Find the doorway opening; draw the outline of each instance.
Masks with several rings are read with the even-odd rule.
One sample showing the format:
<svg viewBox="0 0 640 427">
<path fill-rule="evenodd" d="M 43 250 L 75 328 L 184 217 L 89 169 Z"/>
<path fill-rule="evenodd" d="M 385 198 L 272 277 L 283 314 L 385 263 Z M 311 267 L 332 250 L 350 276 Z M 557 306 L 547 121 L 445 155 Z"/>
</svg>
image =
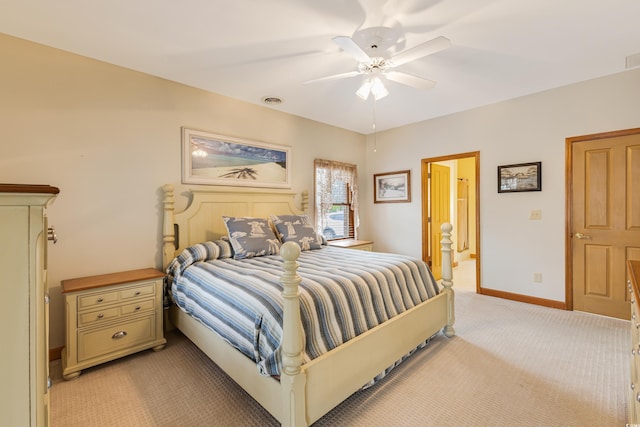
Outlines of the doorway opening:
<svg viewBox="0 0 640 427">
<path fill-rule="evenodd" d="M 422 250 L 423 260 L 428 263 L 436 279 L 440 279 L 441 270 L 440 249 L 441 232 L 440 227 L 443 222 L 450 222 L 453 226 L 452 239 L 454 243 L 452 258 L 454 269 L 453 279 L 455 288 L 462 290 L 469 290 L 481 293 L 480 276 L 480 180 L 479 170 L 480 152 L 469 152 L 432 158 L 422 159 L 421 176 L 422 200 Z"/>
</svg>

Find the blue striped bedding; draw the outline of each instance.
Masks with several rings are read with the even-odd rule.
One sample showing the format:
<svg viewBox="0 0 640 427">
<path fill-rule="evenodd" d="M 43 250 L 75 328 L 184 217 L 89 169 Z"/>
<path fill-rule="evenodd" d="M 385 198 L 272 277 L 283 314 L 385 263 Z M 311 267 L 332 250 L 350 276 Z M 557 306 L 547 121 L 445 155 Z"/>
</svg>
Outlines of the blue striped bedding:
<svg viewBox="0 0 640 427">
<path fill-rule="evenodd" d="M 304 363 L 315 358 L 360 334 L 438 294 L 438 286 L 425 262 L 406 256 L 324 246 L 320 249 L 300 253 L 298 273 L 302 279 L 300 286 L 301 315 L 305 336 Z M 172 299 L 177 306 L 203 323 L 244 354 L 256 362 L 260 374 L 279 376 L 280 356 L 279 348 L 282 331 L 282 303 L 280 277 L 282 273 L 282 258 L 278 255 L 265 256 L 239 260 L 231 259 L 224 244 L 209 242 L 186 249 L 168 268 Z"/>
</svg>

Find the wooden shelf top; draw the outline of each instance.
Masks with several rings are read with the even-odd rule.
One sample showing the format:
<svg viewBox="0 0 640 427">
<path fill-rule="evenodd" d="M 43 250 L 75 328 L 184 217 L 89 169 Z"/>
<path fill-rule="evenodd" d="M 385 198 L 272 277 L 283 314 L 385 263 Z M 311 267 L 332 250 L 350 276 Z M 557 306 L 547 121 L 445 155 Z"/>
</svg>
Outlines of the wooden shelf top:
<svg viewBox="0 0 640 427">
<path fill-rule="evenodd" d="M 372 241 L 352 239 L 343 239 L 341 240 L 334 240 L 327 242 L 328 245 L 333 246 L 347 248 L 356 246 L 369 245 L 375 243 Z"/>
<path fill-rule="evenodd" d="M 45 185 L 19 184 L 12 184 L 0 183 L 0 193 L 31 193 L 54 194 L 58 194 L 60 190 L 56 187 Z"/>
<path fill-rule="evenodd" d="M 156 279 L 164 276 L 164 273 L 154 268 L 140 269 L 107 274 L 84 277 L 64 280 L 61 283 L 63 293 L 79 291 L 124 283 L 141 281 L 145 280 Z"/>
</svg>

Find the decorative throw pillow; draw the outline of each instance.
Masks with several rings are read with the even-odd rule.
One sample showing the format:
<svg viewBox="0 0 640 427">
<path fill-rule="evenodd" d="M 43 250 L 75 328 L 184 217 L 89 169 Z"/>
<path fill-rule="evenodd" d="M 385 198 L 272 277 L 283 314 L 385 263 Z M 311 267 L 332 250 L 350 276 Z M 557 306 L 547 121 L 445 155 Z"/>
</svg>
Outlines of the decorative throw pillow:
<svg viewBox="0 0 640 427">
<path fill-rule="evenodd" d="M 322 244 L 322 237 L 316 233 L 307 215 L 273 215 L 270 217 L 277 231 L 278 236 L 283 243 L 290 241 L 296 242 L 300 246 L 301 250 L 320 249 Z"/>
<path fill-rule="evenodd" d="M 223 220 L 227 229 L 230 241 L 234 251 L 234 259 L 241 259 L 261 256 L 279 254 L 280 243 L 271 229 L 267 219 L 261 218 L 237 217 L 230 217 L 222 216 Z"/>
</svg>

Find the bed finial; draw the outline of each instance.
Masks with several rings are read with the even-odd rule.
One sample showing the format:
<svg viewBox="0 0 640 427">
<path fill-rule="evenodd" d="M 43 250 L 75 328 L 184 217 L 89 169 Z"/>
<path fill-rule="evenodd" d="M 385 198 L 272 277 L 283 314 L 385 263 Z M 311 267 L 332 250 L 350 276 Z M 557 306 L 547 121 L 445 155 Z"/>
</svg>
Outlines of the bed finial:
<svg viewBox="0 0 640 427">
<path fill-rule="evenodd" d="M 164 195 L 163 200 L 163 269 L 165 269 L 175 256 L 176 247 L 175 243 L 174 216 L 174 206 L 175 202 L 174 197 L 174 185 L 166 184 L 161 187 Z"/>
<path fill-rule="evenodd" d="M 280 254 L 284 261 L 283 266 L 284 272 L 280 280 L 283 285 L 282 295 L 283 299 L 283 315 L 282 362 L 281 381 L 283 396 L 283 426 L 291 426 L 306 425 L 304 403 L 303 399 L 297 399 L 296 396 L 304 396 L 304 391 L 306 379 L 301 373 L 301 367 L 303 358 L 304 340 L 300 312 L 299 291 L 298 287 L 301 279 L 297 272 L 298 265 L 297 260 L 301 251 L 299 245 L 293 242 L 285 242 L 280 249 Z"/>
<path fill-rule="evenodd" d="M 452 247 L 451 232 L 453 228 L 450 223 L 444 223 L 441 225 L 442 237 L 441 243 L 442 259 L 442 284 L 444 288 L 443 292 L 447 295 L 448 305 L 447 325 L 443 329 L 444 335 L 450 338 L 455 335 L 455 331 L 453 325 L 455 321 L 454 308 L 454 292 L 452 288 L 453 284 L 452 277 L 453 277 L 452 268 Z"/>
</svg>

